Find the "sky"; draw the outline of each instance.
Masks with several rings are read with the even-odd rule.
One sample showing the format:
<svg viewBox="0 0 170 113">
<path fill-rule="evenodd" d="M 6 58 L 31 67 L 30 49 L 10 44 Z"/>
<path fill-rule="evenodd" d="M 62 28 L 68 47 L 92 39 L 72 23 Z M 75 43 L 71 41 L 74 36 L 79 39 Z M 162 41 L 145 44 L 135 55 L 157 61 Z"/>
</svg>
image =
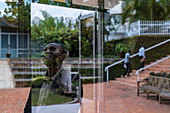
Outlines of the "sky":
<svg viewBox="0 0 170 113">
<path fill-rule="evenodd" d="M 4 13 L 3 12 L 4 10 L 7 6 L 5 2 L 5 0 L 0 0 L 0 9 L 1 15 L 0 15 L 1 17 Z"/>
<path fill-rule="evenodd" d="M 40 17 L 38 18 L 43 19 L 43 17 L 41 11 L 41 10 L 46 11 L 52 16 L 55 17 L 61 17 L 61 16 L 65 17 L 69 17 L 73 19 L 77 19 L 80 14 L 84 15 L 87 14 L 93 13 L 95 11 L 91 11 L 76 9 L 63 7 L 48 5 L 41 4 L 35 3 L 31 3 L 31 19 L 32 21 L 34 17 Z"/>
</svg>

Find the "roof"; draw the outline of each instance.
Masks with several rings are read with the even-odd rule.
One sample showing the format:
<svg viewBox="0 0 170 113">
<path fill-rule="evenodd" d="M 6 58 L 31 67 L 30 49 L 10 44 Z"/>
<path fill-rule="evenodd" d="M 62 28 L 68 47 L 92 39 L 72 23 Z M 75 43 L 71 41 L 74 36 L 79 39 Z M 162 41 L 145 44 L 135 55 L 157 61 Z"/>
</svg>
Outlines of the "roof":
<svg viewBox="0 0 170 113">
<path fill-rule="evenodd" d="M 18 26 L 14 24 L 8 22 L 7 19 L 6 19 L 2 17 L 0 17 L 0 27 L 8 27 L 17 28 Z"/>
<path fill-rule="evenodd" d="M 123 1 L 119 1 L 119 4 L 116 5 L 109 10 L 110 14 L 122 14 L 122 5 Z"/>
</svg>

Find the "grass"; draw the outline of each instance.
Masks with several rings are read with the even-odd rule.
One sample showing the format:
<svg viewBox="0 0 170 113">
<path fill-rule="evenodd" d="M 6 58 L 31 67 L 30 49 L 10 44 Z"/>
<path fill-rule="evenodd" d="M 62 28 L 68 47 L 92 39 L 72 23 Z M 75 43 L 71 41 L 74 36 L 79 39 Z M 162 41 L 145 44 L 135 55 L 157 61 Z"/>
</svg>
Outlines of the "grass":
<svg viewBox="0 0 170 113">
<path fill-rule="evenodd" d="M 61 104 L 72 101 L 73 99 L 73 97 L 69 97 L 64 95 L 55 94 L 55 96 L 51 91 L 47 99 L 46 105 L 48 105 Z M 39 95 L 40 88 L 35 88 L 33 89 L 32 90 L 32 106 L 37 106 L 37 103 Z"/>
</svg>

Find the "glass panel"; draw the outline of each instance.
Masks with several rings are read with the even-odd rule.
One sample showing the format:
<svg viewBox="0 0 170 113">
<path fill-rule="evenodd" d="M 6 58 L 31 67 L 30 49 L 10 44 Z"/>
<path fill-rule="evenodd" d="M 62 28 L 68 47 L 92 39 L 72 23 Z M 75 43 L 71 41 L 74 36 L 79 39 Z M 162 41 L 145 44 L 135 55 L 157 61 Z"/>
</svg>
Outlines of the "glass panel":
<svg viewBox="0 0 170 113">
<path fill-rule="evenodd" d="M 82 5 L 87 6 L 94 7 L 98 7 L 98 0 L 72 0 L 72 4 Z"/>
<path fill-rule="evenodd" d="M 92 84 L 95 83 L 95 79 L 91 78 L 96 76 L 95 74 L 95 70 L 96 70 L 94 66 L 95 62 L 94 63 L 95 53 L 94 55 L 95 49 L 94 38 L 93 34 L 94 30 L 93 28 L 94 24 L 94 20 L 93 16 L 88 17 L 88 15 L 80 17 L 81 19 L 81 24 L 80 22 L 81 30 L 80 28 L 81 36 L 81 42 L 80 46 L 81 50 L 80 54 L 81 60 L 79 63 L 79 71 L 82 77 L 82 83 L 84 87 L 84 89 L 88 89 L 87 90 L 83 90 L 83 97 L 92 100 L 94 100 L 95 94 L 94 92 L 95 88 Z M 91 84 L 91 86 L 87 88 L 84 84 L 88 84 L 86 83 Z M 91 77 L 90 79 L 86 79 L 85 77 Z M 84 80 L 83 78 L 84 76 Z"/>
<path fill-rule="evenodd" d="M 27 35 L 19 35 L 19 48 L 28 48 L 28 44 Z"/>
<path fill-rule="evenodd" d="M 9 57 L 13 58 L 16 58 L 17 56 L 17 50 L 15 49 L 11 49 L 10 52 L 11 56 Z"/>
<path fill-rule="evenodd" d="M 17 38 L 16 40 L 16 35 L 10 35 L 10 48 L 16 48 L 17 47 L 16 44 Z"/>
<path fill-rule="evenodd" d="M 8 48 L 8 35 L 2 35 L 2 39 L 1 42 L 2 48 Z"/>
<path fill-rule="evenodd" d="M 2 49 L 1 52 L 1 58 L 6 58 L 6 54 L 8 51 L 8 49 Z"/>
<path fill-rule="evenodd" d="M 89 19 L 85 19 L 81 21 L 82 23 L 80 24 L 82 25 L 81 28 L 82 26 L 81 34 L 82 32 L 81 39 L 82 37 L 81 42 L 81 57 L 84 58 L 82 57 L 87 58 L 92 58 L 93 56 L 93 18 L 87 18 Z"/>
</svg>

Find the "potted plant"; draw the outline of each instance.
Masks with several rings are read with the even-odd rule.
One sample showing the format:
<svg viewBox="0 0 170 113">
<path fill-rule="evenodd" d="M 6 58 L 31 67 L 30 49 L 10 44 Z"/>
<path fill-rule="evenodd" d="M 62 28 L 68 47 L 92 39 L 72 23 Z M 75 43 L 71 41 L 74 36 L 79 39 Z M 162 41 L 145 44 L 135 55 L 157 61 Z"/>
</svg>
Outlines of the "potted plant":
<svg viewBox="0 0 170 113">
<path fill-rule="evenodd" d="M 6 58 L 10 58 L 11 54 L 10 53 L 6 53 Z"/>
</svg>

